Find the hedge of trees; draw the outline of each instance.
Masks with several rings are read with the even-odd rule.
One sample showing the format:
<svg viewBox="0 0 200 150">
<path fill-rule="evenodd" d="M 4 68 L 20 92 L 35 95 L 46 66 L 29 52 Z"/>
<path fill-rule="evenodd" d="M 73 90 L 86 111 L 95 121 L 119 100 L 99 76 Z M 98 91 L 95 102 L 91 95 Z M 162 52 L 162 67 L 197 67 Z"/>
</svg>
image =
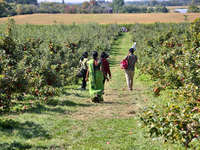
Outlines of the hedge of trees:
<svg viewBox="0 0 200 150">
<path fill-rule="evenodd" d="M 152 6 L 151 7 L 158 5 L 169 6 L 184 6 L 188 5 L 192 3 L 196 5 L 200 5 L 200 1 L 198 0 L 172 0 L 166 1 L 150 0 L 145 0 L 139 1 L 140 0 L 136 1 L 132 1 L 126 2 L 126 4 L 130 4 L 139 6 L 140 5 Z"/>
<path fill-rule="evenodd" d="M 83 2 L 81 6 L 77 4 L 72 5 L 62 4 L 54 2 L 48 2 L 46 3 L 42 2 L 38 5 L 30 4 L 25 4 L 9 3 L 5 2 L 2 0 L 0 0 L 0 17 L 7 17 L 8 15 L 12 16 L 17 15 L 27 14 L 40 13 L 64 13 L 77 14 L 75 13 L 84 14 L 94 14 L 105 13 L 109 13 L 109 12 L 108 8 L 102 6 L 97 3 L 96 2 L 96 1 L 87 2 Z M 166 7 L 161 5 L 155 7 L 155 9 L 153 8 L 148 9 L 147 6 L 146 6 L 125 5 L 122 6 L 118 6 L 116 10 L 113 10 L 113 13 L 137 13 L 156 12 L 161 12 L 165 13 L 168 12 L 168 8 L 167 10 Z M 108 5 L 108 6 L 112 7 L 112 4 Z"/>
<path fill-rule="evenodd" d="M 188 7 L 187 13 L 199 13 L 200 11 L 200 7 L 199 9 L 196 5 L 192 4 Z"/>
<path fill-rule="evenodd" d="M 90 2 L 84 1 L 81 5 L 77 4 L 70 4 L 51 2 L 42 2 L 38 4 L 36 0 L 30 1 L 32 0 L 15 0 L 17 1 L 11 0 L 0 0 L 0 17 L 7 17 L 8 15 L 12 16 L 17 15 L 27 14 L 40 13 L 69 13 L 76 14 L 74 13 L 85 14 L 93 14 L 106 13 L 110 13 L 110 8 L 112 11 L 112 13 L 155 13 L 157 12 L 166 13 L 170 11 L 165 7 L 164 3 L 158 2 L 154 0 L 149 1 L 148 5 L 140 5 L 126 4 L 125 5 L 124 0 L 113 0 L 113 2 L 107 3 L 98 3 L 98 1 L 94 0 L 90 0 Z M 194 2 L 193 2 L 188 12 L 198 12 L 198 8 L 195 4 Z M 153 7 L 148 7 L 150 6 L 155 6 Z"/>
<path fill-rule="evenodd" d="M 32 4 L 37 5 L 37 3 L 38 5 L 37 0 L 4 0 L 5 2 L 10 3 L 24 4 Z"/>
<path fill-rule="evenodd" d="M 167 7 L 161 5 L 157 5 L 153 8 L 154 7 L 149 7 L 149 8 L 146 6 L 139 6 L 133 5 L 135 6 L 131 5 L 125 5 L 117 12 L 122 13 L 153 13 L 157 12 L 166 13 L 170 11 L 166 8 Z"/>
<path fill-rule="evenodd" d="M 141 24 L 135 24 L 130 29 L 131 41 L 137 42 L 138 47 L 137 55 L 140 59 L 137 66 L 140 71 L 140 74 L 149 74 L 153 80 L 152 91 L 155 97 L 159 96 L 164 91 L 168 93 L 167 97 L 171 99 L 171 102 L 167 103 L 163 97 L 163 106 L 158 106 L 154 105 L 150 107 L 144 107 L 143 113 L 140 117 L 142 123 L 141 127 L 145 127 L 152 138 L 157 140 L 161 140 L 166 143 L 167 142 L 181 143 L 184 147 L 183 149 L 199 149 L 200 145 L 200 121 L 199 117 L 200 113 L 200 61 L 200 18 L 196 18 L 193 22 L 173 23 L 165 24 L 167 23 Z"/>
<path fill-rule="evenodd" d="M 62 94 L 63 88 L 77 81 L 75 76 L 80 58 L 86 50 L 90 55 L 92 51 L 97 51 L 100 53 L 104 51 L 109 51 L 114 41 L 118 39 L 118 37 L 121 33 L 121 27 L 115 23 L 115 24 L 102 25 L 97 23 L 90 23 L 75 25 L 77 24 L 58 24 L 54 23 L 53 25 L 32 25 L 28 24 L 22 25 L 16 25 L 14 19 L 8 19 L 7 24 L 0 25 L 0 100 L 0 116 L 9 111 L 15 113 L 19 113 L 25 108 L 31 108 L 35 105 L 42 103 L 54 103 L 53 97 Z M 32 102 L 25 104 L 26 98 L 31 98 Z"/>
</svg>

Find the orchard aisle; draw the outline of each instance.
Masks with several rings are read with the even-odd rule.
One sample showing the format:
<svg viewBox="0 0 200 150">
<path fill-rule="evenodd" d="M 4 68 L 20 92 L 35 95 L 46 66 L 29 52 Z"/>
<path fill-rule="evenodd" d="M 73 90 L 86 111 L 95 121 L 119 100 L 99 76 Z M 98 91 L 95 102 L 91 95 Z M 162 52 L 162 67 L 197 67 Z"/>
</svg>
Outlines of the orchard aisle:
<svg viewBox="0 0 200 150">
<path fill-rule="evenodd" d="M 81 118 L 97 118 L 101 115 L 101 118 L 117 118 L 134 117 L 141 108 L 144 103 L 148 103 L 148 102 L 144 100 L 147 99 L 147 95 L 143 94 L 150 88 L 146 86 L 144 86 L 144 81 L 143 83 L 135 78 L 139 75 L 137 75 L 137 70 L 135 75 L 134 82 L 133 91 L 129 92 L 127 87 L 124 69 L 120 69 L 120 62 L 128 53 L 129 48 L 133 45 L 131 41 L 130 42 L 130 37 L 129 33 L 125 33 L 116 41 L 112 48 L 109 52 L 110 56 L 111 57 L 109 61 L 111 69 L 112 79 L 108 82 L 106 82 L 105 87 L 104 102 L 99 104 L 96 104 L 92 103 L 90 99 L 86 98 L 85 103 L 91 103 L 93 107 L 83 108 L 78 110 L 77 114 L 76 119 Z M 79 102 L 83 101 L 81 100 L 81 98 Z M 83 92 L 87 92 L 89 91 L 85 91 Z"/>
<path fill-rule="evenodd" d="M 120 68 L 120 62 L 128 53 L 129 48 L 132 47 L 133 43 L 129 33 L 124 33 L 113 45 L 111 50 L 109 51 L 110 57 L 109 61 L 111 69 L 112 79 L 108 82 L 106 82 L 105 87 L 104 102 L 100 103 L 92 103 L 89 97 L 88 87 L 86 91 L 82 91 L 78 90 L 78 94 L 76 88 L 80 88 L 80 86 L 73 88 L 69 88 L 74 95 L 69 95 L 68 99 L 76 103 L 81 104 L 71 116 L 71 120 L 73 120 L 77 122 L 81 121 L 82 128 L 75 126 L 81 134 L 83 129 L 85 129 L 79 138 L 74 141 L 70 141 L 74 144 L 70 144 L 69 148 L 84 148 L 89 149 L 91 148 L 100 149 L 165 149 L 170 148 L 177 149 L 176 145 L 170 144 L 163 145 L 163 141 L 154 140 L 150 139 L 147 130 L 141 128 L 138 116 L 136 116 L 142 112 L 143 107 L 147 106 L 151 106 L 155 104 L 155 103 L 161 106 L 163 105 L 163 101 L 159 98 L 155 98 L 150 94 L 151 89 L 152 81 L 149 81 L 149 77 L 143 75 L 139 77 L 138 75 L 138 71 L 136 68 L 136 73 L 134 79 L 133 91 L 128 92 L 124 70 Z"/>
<path fill-rule="evenodd" d="M 62 96 L 54 98 L 53 102 L 46 104 L 42 104 L 33 109 L 32 109 L 20 114 L 11 114 L 6 117 L 16 120 L 20 125 L 12 129 L 0 130 L 0 147 L 3 149 L 60 149 L 64 150 L 67 149 L 98 149 L 96 150 L 105 149 L 140 149 L 144 150 L 149 149 L 182 149 L 175 147 L 178 145 L 163 145 L 163 141 L 154 140 L 150 139 L 146 129 L 141 129 L 139 119 L 137 116 L 141 111 L 144 106 L 152 106 L 156 101 L 156 104 L 161 106 L 164 102 L 159 98 L 155 98 L 149 93 L 151 89 L 150 86 L 151 84 L 147 76 L 141 76 L 137 79 L 137 70 L 134 80 L 134 87 L 132 92 L 128 92 L 124 71 L 120 67 L 120 62 L 127 53 L 132 44 L 129 33 L 124 33 L 113 45 L 109 53 L 111 57 L 109 61 L 110 63 L 112 75 L 112 80 L 106 83 L 104 98 L 104 102 L 100 103 L 92 103 L 90 99 L 88 90 L 81 90 L 80 85 L 73 85 L 65 87 Z"/>
<path fill-rule="evenodd" d="M 70 120 L 77 121 L 81 121 L 86 129 L 86 134 L 84 140 L 86 140 L 84 145 L 80 139 L 76 139 L 77 142 L 73 141 L 72 148 L 74 144 L 81 143 L 84 148 L 92 147 L 97 148 L 107 146 L 106 143 L 109 142 L 111 143 L 109 147 L 112 149 L 126 148 L 124 147 L 130 148 L 131 146 L 134 150 L 137 146 L 141 147 L 147 147 L 145 143 L 149 140 L 143 140 L 142 145 L 138 144 L 142 142 L 143 136 L 141 131 L 138 132 L 139 128 L 138 123 L 138 119 L 136 116 L 141 109 L 148 101 L 144 100 L 148 98 L 146 94 L 148 90 L 150 90 L 148 86 L 144 86 L 144 81 L 142 84 L 140 80 L 134 80 L 134 84 L 133 91 L 128 92 L 124 70 L 120 68 L 120 62 L 128 53 L 129 48 L 134 44 L 131 42 L 129 33 L 125 33 L 114 43 L 111 50 L 109 51 L 110 57 L 109 61 L 111 69 L 112 79 L 108 82 L 106 82 L 105 87 L 104 102 L 100 103 L 92 103 L 89 97 L 88 86 L 86 91 L 76 90 L 81 88 L 79 86 L 69 87 L 68 89 L 71 94 L 67 98 L 68 100 L 85 106 L 83 107 L 77 107 L 76 111 L 71 114 Z M 66 116 L 69 117 L 69 115 Z"/>
<path fill-rule="evenodd" d="M 69 147 L 73 148 L 77 148 L 77 145 L 80 144 L 82 148 L 90 149 L 88 148 L 106 149 L 104 148 L 113 149 L 165 149 L 170 148 L 174 149 L 173 145 L 164 145 L 162 140 L 159 141 L 150 139 L 147 130 L 141 128 L 138 116 L 136 116 L 142 112 L 143 107 L 147 106 L 151 106 L 155 104 L 155 100 L 158 105 L 162 106 L 163 102 L 160 98 L 155 98 L 150 94 L 152 82 L 150 81 L 148 76 L 138 76 L 138 69 L 136 72 L 134 79 L 133 91 L 128 92 L 124 70 L 120 68 L 120 62 L 128 53 L 129 48 L 132 47 L 133 43 L 130 38 L 131 38 L 129 33 L 124 33 L 113 45 L 111 50 L 109 51 L 110 57 L 109 61 L 111 69 L 112 79 L 108 82 L 106 82 L 105 87 L 104 102 L 100 103 L 92 103 L 89 97 L 88 87 L 86 91 L 76 90 L 81 88 L 79 86 L 69 87 L 67 92 L 75 94 L 71 94 L 66 98 L 70 101 L 73 101 L 73 103 L 79 104 L 75 112 L 72 113 L 69 119 L 78 122 L 80 121 L 82 126 L 80 130 L 80 125 L 76 126 L 77 132 L 82 132 L 84 128 L 83 134 L 74 141 L 70 141 L 73 143 Z"/>
</svg>

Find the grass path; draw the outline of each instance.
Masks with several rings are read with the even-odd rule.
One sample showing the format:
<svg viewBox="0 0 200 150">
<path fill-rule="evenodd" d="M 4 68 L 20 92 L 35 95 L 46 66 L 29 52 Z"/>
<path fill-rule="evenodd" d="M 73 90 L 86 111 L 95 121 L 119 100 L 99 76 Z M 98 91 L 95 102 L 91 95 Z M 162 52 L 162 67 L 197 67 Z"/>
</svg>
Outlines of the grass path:
<svg viewBox="0 0 200 150">
<path fill-rule="evenodd" d="M 128 49 L 129 49 L 131 45 L 130 46 L 129 34 L 124 34 L 126 35 L 122 37 L 114 44 L 110 53 L 111 57 L 109 61 L 110 62 L 112 78 L 109 82 L 106 82 L 105 87 L 104 102 L 100 104 L 93 104 L 92 102 L 92 107 L 86 108 L 88 109 L 82 108 L 76 113 L 82 115 L 80 116 L 78 115 L 76 119 L 80 119 L 80 117 L 85 118 L 96 118 L 101 115 L 101 118 L 126 118 L 135 115 L 138 110 L 143 102 L 139 101 L 139 99 L 144 101 L 147 97 L 143 94 L 146 89 L 147 88 L 141 87 L 141 82 L 140 84 L 137 80 L 134 84 L 134 89 L 132 92 L 128 92 L 128 90 L 126 82 L 124 70 L 120 68 L 120 62 L 128 53 Z M 86 103 L 91 103 L 91 99 L 88 99 L 89 95 L 84 101 Z M 82 103 L 82 98 L 78 102 Z"/>
<path fill-rule="evenodd" d="M 109 61 L 111 66 L 112 80 L 106 83 L 105 89 L 104 102 L 99 104 L 91 102 L 88 90 L 84 91 L 80 89 L 80 85 L 73 85 L 65 88 L 61 97 L 56 97 L 54 105 L 42 105 L 35 109 L 31 110 L 19 115 L 9 115 L 8 117 L 16 120 L 22 124 L 21 126 L 14 129 L 0 130 L 0 146 L 4 149 L 14 148 L 19 149 L 89 149 L 125 149 L 123 150 L 132 149 L 152 149 L 182 149 L 175 144 L 163 145 L 163 141 L 154 140 L 150 139 L 145 129 L 141 129 L 139 120 L 137 114 L 141 114 L 141 109 L 145 106 L 149 106 L 156 104 L 161 106 L 164 102 L 161 97 L 159 98 L 155 98 L 149 94 L 151 81 L 149 81 L 147 76 L 143 76 L 137 77 L 138 72 L 137 69 L 134 81 L 134 90 L 129 93 L 126 83 L 124 70 L 120 69 L 120 62 L 122 59 L 128 52 L 128 50 L 132 45 L 130 41 L 130 35 L 127 33 L 120 37 L 114 44 L 109 54 L 111 57 Z"/>
</svg>

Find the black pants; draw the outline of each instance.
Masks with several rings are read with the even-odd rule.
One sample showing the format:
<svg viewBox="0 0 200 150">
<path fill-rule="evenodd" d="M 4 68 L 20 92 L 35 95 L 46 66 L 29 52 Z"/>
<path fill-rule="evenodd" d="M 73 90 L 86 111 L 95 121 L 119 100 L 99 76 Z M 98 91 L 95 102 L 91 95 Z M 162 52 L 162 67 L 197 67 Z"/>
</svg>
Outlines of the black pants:
<svg viewBox="0 0 200 150">
<path fill-rule="evenodd" d="M 86 86 L 86 81 L 85 81 L 87 70 L 83 69 L 81 70 L 83 74 L 83 78 L 81 88 L 84 88 L 85 90 Z"/>
<path fill-rule="evenodd" d="M 106 78 L 104 76 L 103 83 L 104 85 L 105 83 Z M 106 75 L 107 77 L 107 72 Z"/>
</svg>

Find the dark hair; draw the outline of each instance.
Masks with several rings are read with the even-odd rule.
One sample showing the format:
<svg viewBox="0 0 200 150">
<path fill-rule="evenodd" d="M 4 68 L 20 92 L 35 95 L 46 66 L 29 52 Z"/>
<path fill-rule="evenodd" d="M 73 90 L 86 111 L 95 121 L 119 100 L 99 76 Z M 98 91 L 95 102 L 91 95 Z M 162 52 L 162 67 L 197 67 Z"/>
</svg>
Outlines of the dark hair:
<svg viewBox="0 0 200 150">
<path fill-rule="evenodd" d="M 134 50 L 135 49 L 131 48 L 130 47 L 129 52 L 131 52 L 132 55 L 134 52 Z"/>
<path fill-rule="evenodd" d="M 82 57 L 81 58 L 82 62 L 84 58 L 87 58 L 88 54 L 88 52 L 84 52 Z"/>
<path fill-rule="evenodd" d="M 105 58 L 106 57 L 106 53 L 104 52 L 103 51 L 100 55 L 101 58 Z"/>
<path fill-rule="evenodd" d="M 98 52 L 97 51 L 93 51 L 92 53 L 93 59 L 96 59 L 98 55 Z"/>
<path fill-rule="evenodd" d="M 105 58 L 107 59 L 109 56 L 109 55 L 110 54 L 106 53 L 105 52 L 106 56 Z"/>
</svg>

